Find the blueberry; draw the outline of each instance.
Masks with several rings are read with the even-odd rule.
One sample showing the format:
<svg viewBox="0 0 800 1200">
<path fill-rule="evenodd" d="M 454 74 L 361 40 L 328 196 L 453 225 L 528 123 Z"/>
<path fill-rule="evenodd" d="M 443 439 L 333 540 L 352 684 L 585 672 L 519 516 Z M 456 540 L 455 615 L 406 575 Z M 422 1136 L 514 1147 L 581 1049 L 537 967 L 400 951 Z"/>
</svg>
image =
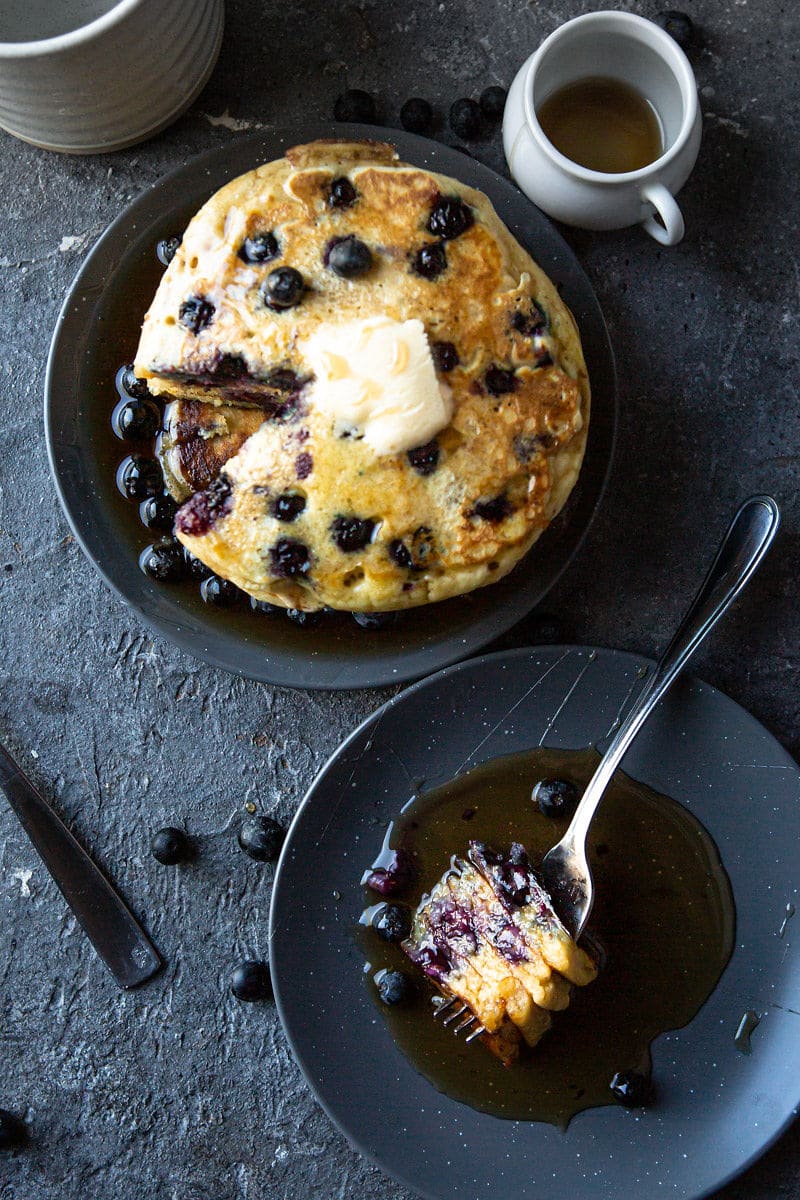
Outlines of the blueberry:
<svg viewBox="0 0 800 1200">
<path fill-rule="evenodd" d="M 451 129 L 458 137 L 469 140 L 477 135 L 481 126 L 481 110 L 478 104 L 470 98 L 462 98 L 455 101 L 451 106 L 449 112 L 449 121 Z"/>
<path fill-rule="evenodd" d="M 528 434 L 518 434 L 513 438 L 512 447 L 515 455 L 521 463 L 526 464 L 539 454 L 553 448 L 557 440 L 550 434 L 543 433 L 538 435 Z"/>
<path fill-rule="evenodd" d="M 433 280 L 443 273 L 447 266 L 447 259 L 444 246 L 437 242 L 425 244 L 414 256 L 412 260 L 412 269 L 415 273 L 428 280 Z"/>
<path fill-rule="evenodd" d="M 513 371 L 493 365 L 486 372 L 484 379 L 487 390 L 492 396 L 497 396 L 515 391 L 517 386 L 517 380 Z"/>
<path fill-rule="evenodd" d="M 313 456 L 308 452 L 303 452 L 297 456 L 295 463 L 295 472 L 298 480 L 304 480 L 309 476 L 313 468 Z"/>
<path fill-rule="evenodd" d="M 232 974 L 230 989 L 236 999 L 246 1002 L 257 1002 L 269 1000 L 272 996 L 272 989 L 270 972 L 268 964 L 262 961 L 254 960 L 246 960 L 237 965 Z"/>
<path fill-rule="evenodd" d="M 438 341 L 431 343 L 430 347 L 432 356 L 436 370 L 442 373 L 447 373 L 453 370 L 459 363 L 459 357 L 455 346 L 452 342 L 444 341 Z"/>
<path fill-rule="evenodd" d="M 435 236 L 440 237 L 444 240 L 452 240 L 464 234 L 474 223 L 474 216 L 471 209 L 459 196 L 441 197 L 431 211 L 427 224 L 428 231 Z"/>
<path fill-rule="evenodd" d="M 643 1073 L 632 1069 L 616 1072 L 609 1085 L 611 1092 L 620 1103 L 626 1107 L 641 1107 L 652 1103 L 654 1096 L 654 1090 L 651 1079 Z"/>
<path fill-rule="evenodd" d="M 273 232 L 269 231 L 255 234 L 251 237 L 246 237 L 238 253 L 239 258 L 243 261 L 250 264 L 259 264 L 275 258 L 279 253 L 279 243 Z"/>
<path fill-rule="evenodd" d="M 433 119 L 433 110 L 428 101 L 422 98 L 414 97 L 407 100 L 403 105 L 400 111 L 400 120 L 403 128 L 413 133 L 424 134 L 430 129 Z"/>
<path fill-rule="evenodd" d="M 339 210 L 348 208 L 354 204 L 357 198 L 357 192 L 355 187 L 347 177 L 340 177 L 332 181 L 328 192 L 327 203 L 329 208 Z"/>
<path fill-rule="evenodd" d="M 188 569 L 182 546 L 174 539 L 166 539 L 161 542 L 150 546 L 145 549 L 140 557 L 140 566 L 146 575 L 157 582 L 178 582 L 183 580 L 187 577 Z"/>
<path fill-rule="evenodd" d="M 150 852 L 156 860 L 164 865 L 174 865 L 186 862 L 192 857 L 193 849 L 192 844 L 187 834 L 183 830 L 173 827 L 164 827 L 156 832 L 151 839 Z"/>
<path fill-rule="evenodd" d="M 303 512 L 306 506 L 306 498 L 298 493 L 284 493 L 274 498 L 269 505 L 270 515 L 277 520 L 286 523 L 292 523 Z"/>
<path fill-rule="evenodd" d="M 191 332 L 196 335 L 210 324 L 216 311 L 214 304 L 205 297 L 197 295 L 193 295 L 186 299 L 179 308 L 179 319 L 181 324 Z"/>
<path fill-rule="evenodd" d="M 294 623 L 302 627 L 309 628 L 313 628 L 319 625 L 322 619 L 322 613 L 318 610 L 302 610 L 295 608 L 289 608 L 285 610 L 285 616 Z"/>
<path fill-rule="evenodd" d="M 386 866 L 376 867 L 369 871 L 363 881 L 367 887 L 385 897 L 394 897 L 409 886 L 416 874 L 416 869 L 414 861 L 408 852 L 401 848 L 392 852 L 391 858 Z"/>
<path fill-rule="evenodd" d="M 239 588 L 229 580 L 212 574 L 201 582 L 200 592 L 203 602 L 209 604 L 220 607 L 229 607 L 235 603 L 241 594 Z"/>
<path fill-rule="evenodd" d="M 397 614 L 393 612 L 352 612 L 353 619 L 358 626 L 364 630 L 373 631 L 383 629 L 394 623 Z"/>
<path fill-rule="evenodd" d="M 499 86 L 490 86 L 483 91 L 479 98 L 479 106 L 484 116 L 491 121 L 498 121 L 502 118 L 507 96 L 506 90 Z"/>
<path fill-rule="evenodd" d="M 117 475 L 118 485 L 121 491 L 129 500 L 142 501 L 161 492 L 164 484 L 162 471 L 158 462 L 150 458 L 135 455 L 127 458 L 120 465 Z"/>
<path fill-rule="evenodd" d="M 250 858 L 261 862 L 274 861 L 278 858 L 281 847 L 285 838 L 285 831 L 279 823 L 269 816 L 253 815 L 243 821 L 238 837 L 238 845 Z"/>
<path fill-rule="evenodd" d="M 440 451 L 438 441 L 434 439 L 428 443 L 412 449 L 407 452 L 407 460 L 414 470 L 422 476 L 430 476 L 436 469 L 438 464 Z"/>
<path fill-rule="evenodd" d="M 266 384 L 271 388 L 284 393 L 292 393 L 297 391 L 302 387 L 302 383 L 298 375 L 293 369 L 286 367 L 278 367 L 270 371 L 265 380 Z"/>
<path fill-rule="evenodd" d="M 361 89 L 349 89 L 339 95 L 335 102 L 334 109 L 334 117 L 336 121 L 349 122 L 357 122 L 371 124 L 376 122 L 376 107 L 374 98 L 367 92 Z"/>
<path fill-rule="evenodd" d="M 527 312 L 518 309 L 513 312 L 510 323 L 512 328 L 525 336 L 531 337 L 540 333 L 547 328 L 548 322 L 547 315 L 539 305 L 532 302 Z"/>
<path fill-rule="evenodd" d="M 176 518 L 176 527 L 182 532 L 191 536 L 203 536 L 215 525 L 218 520 L 229 512 L 233 502 L 231 481 L 224 471 L 204 491 L 197 493 L 180 508 Z"/>
<path fill-rule="evenodd" d="M 334 239 L 329 243 L 324 255 L 325 265 L 337 275 L 346 279 L 356 278 L 368 272 L 372 265 L 372 255 L 368 246 L 353 235 L 347 237 Z"/>
<path fill-rule="evenodd" d="M 188 575 L 193 578 L 202 581 L 211 577 L 214 573 L 211 568 L 190 552 L 188 549 L 184 548 L 184 555 L 186 563 Z"/>
<path fill-rule="evenodd" d="M 411 553 L 408 548 L 402 540 L 396 539 L 389 543 L 388 550 L 389 556 L 396 565 L 407 570 L 412 570 L 414 566 L 413 558 Z"/>
<path fill-rule="evenodd" d="M 679 10 L 666 10 L 656 14 L 655 22 L 663 29 L 685 50 L 694 39 L 694 24 L 687 14 Z"/>
<path fill-rule="evenodd" d="M 549 614 L 538 614 L 534 613 L 522 623 L 521 630 L 527 641 L 533 644 L 562 644 L 565 639 L 563 626 L 557 617 Z"/>
<path fill-rule="evenodd" d="M 337 516 L 331 524 L 330 529 L 334 541 L 338 548 L 347 554 L 365 548 L 371 541 L 376 528 L 376 522 L 370 519 L 351 516 Z"/>
<path fill-rule="evenodd" d="M 113 423 L 114 432 L 123 440 L 151 440 L 159 430 L 161 423 L 161 415 L 158 405 L 151 399 L 132 399 L 117 407 L 114 414 Z"/>
<path fill-rule="evenodd" d="M 297 540 L 288 538 L 281 538 L 269 551 L 272 574 L 276 577 L 283 578 L 289 578 L 301 576 L 308 574 L 311 564 L 309 548 L 303 543 Z"/>
<path fill-rule="evenodd" d="M 513 512 L 513 506 L 506 496 L 502 493 L 497 496 L 484 500 L 477 500 L 467 514 L 491 522 L 498 522 L 503 520 Z"/>
<path fill-rule="evenodd" d="M 156 251 L 157 257 L 162 264 L 166 266 L 171 262 L 180 246 L 183 239 L 179 236 L 172 236 L 160 240 L 157 244 Z"/>
<path fill-rule="evenodd" d="M 27 1130 L 23 1122 L 13 1114 L 4 1109 L 0 1109 L 0 1152 L 11 1150 L 21 1147 L 27 1140 Z"/>
<path fill-rule="evenodd" d="M 381 974 L 380 978 L 376 978 L 376 985 L 379 997 L 386 1004 L 392 1006 L 399 1005 L 407 1002 L 413 997 L 415 989 L 412 981 L 404 972 L 387 970 Z"/>
<path fill-rule="evenodd" d="M 537 783 L 532 793 L 532 799 L 537 803 L 539 810 L 544 816 L 557 819 L 571 817 L 577 805 L 579 797 L 578 789 L 573 782 L 561 779 L 546 779 Z"/>
<path fill-rule="evenodd" d="M 285 615 L 286 609 L 282 606 L 273 604 L 267 601 L 251 597 L 250 604 L 252 611 L 260 615 L 273 616 L 273 617 Z"/>
<path fill-rule="evenodd" d="M 177 508 L 175 501 L 167 493 L 150 497 L 140 506 L 140 517 L 143 524 L 149 529 L 166 532 L 172 532 Z"/>
<path fill-rule="evenodd" d="M 132 365 L 127 365 L 122 372 L 120 380 L 122 391 L 130 397 L 142 400 L 150 397 L 147 381 L 136 376 Z"/>
<path fill-rule="evenodd" d="M 274 310 L 283 310 L 295 306 L 301 299 L 305 289 L 303 277 L 294 267 L 280 267 L 270 272 L 261 288 L 262 298 L 267 306 Z"/>
<path fill-rule="evenodd" d="M 394 904 L 388 904 L 381 907 L 372 922 L 372 926 L 382 939 L 388 942 L 400 942 L 409 936 L 412 924 L 410 912 L 408 908 L 402 905 Z"/>
</svg>

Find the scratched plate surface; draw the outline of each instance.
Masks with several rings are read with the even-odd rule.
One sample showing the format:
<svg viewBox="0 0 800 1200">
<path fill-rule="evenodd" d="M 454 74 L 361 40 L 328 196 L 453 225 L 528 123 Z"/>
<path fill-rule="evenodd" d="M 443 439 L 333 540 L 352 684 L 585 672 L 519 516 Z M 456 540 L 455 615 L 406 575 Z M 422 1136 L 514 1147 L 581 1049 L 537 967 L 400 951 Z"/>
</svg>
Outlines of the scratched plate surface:
<svg viewBox="0 0 800 1200">
<path fill-rule="evenodd" d="M 504 221 L 554 280 L 578 321 L 592 385 L 592 414 L 584 466 L 567 506 L 533 550 L 508 577 L 473 594 L 402 614 L 395 626 L 367 634 L 349 618 L 329 619 L 312 630 L 255 613 L 204 606 L 196 586 L 160 586 L 147 579 L 138 567 L 139 554 L 151 538 L 138 520 L 137 507 L 125 501 L 115 487 L 115 469 L 127 451 L 111 432 L 110 417 L 116 398 L 114 378 L 120 364 L 133 358 L 142 318 L 164 270 L 154 255 L 158 239 L 181 232 L 196 209 L 228 179 L 283 154 L 288 145 L 339 134 L 375 137 L 374 126 L 318 126 L 267 131 L 226 145 L 185 164 L 138 197 L 107 230 L 84 263 L 67 296 L 53 336 L 46 385 L 46 427 L 51 468 L 64 512 L 80 545 L 106 580 L 141 617 L 167 638 L 198 657 L 236 673 L 284 686 L 335 689 L 388 685 L 417 678 L 477 651 L 519 621 L 550 589 L 582 543 L 602 496 L 612 457 L 616 419 L 616 383 L 612 351 L 600 306 L 590 283 L 568 246 L 547 219 L 515 187 L 484 165 L 452 148 L 394 129 L 387 134 L 407 161 L 457 177 L 487 193 Z"/>
<path fill-rule="evenodd" d="M 800 1096 L 800 919 L 785 919 L 797 899 L 800 834 L 800 773 L 794 761 L 754 718 L 721 693 L 697 680 L 681 679 L 648 723 L 624 762 L 626 773 L 685 804 L 711 832 L 731 880 L 738 909 L 735 953 L 715 992 L 688 1027 L 659 1037 L 652 1047 L 660 1102 L 645 1115 L 615 1107 L 589 1110 L 576 1116 L 565 1133 L 544 1124 L 502 1121 L 449 1100 L 412 1069 L 376 1013 L 362 979 L 363 959 L 352 934 L 363 904 L 359 876 L 378 850 L 385 826 L 422 780 L 429 789 L 486 760 L 541 744 L 568 749 L 600 744 L 628 706 L 652 662 L 610 650 L 548 647 L 502 652 L 451 667 L 407 690 L 375 713 L 345 742 L 317 777 L 295 819 L 279 865 L 271 912 L 271 961 L 279 1011 L 294 1053 L 320 1103 L 356 1146 L 401 1181 L 432 1200 L 620 1198 L 700 1200 L 722 1186 L 762 1153 L 797 1114 Z M 749 1009 L 761 1016 L 747 1056 L 733 1044 L 740 1018 Z"/>
</svg>

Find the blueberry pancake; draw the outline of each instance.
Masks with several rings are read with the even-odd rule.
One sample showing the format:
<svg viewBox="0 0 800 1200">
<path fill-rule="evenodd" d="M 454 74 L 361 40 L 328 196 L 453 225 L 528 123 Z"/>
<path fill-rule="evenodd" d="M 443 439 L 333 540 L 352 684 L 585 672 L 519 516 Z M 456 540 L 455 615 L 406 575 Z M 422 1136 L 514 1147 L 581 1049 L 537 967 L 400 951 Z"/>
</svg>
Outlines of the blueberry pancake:
<svg viewBox="0 0 800 1200">
<path fill-rule="evenodd" d="M 590 391 L 576 324 L 552 283 L 506 229 L 483 194 L 446 177 L 402 163 L 386 143 L 321 141 L 295 149 L 224 186 L 194 217 L 146 315 L 134 369 L 156 392 L 175 397 L 175 416 L 161 445 L 167 478 L 177 499 L 189 497 L 176 518 L 176 535 L 202 562 L 258 599 L 306 611 L 330 606 L 355 611 L 400 609 L 454 596 L 501 578 L 518 562 L 562 507 L 577 479 L 586 443 Z"/>
</svg>

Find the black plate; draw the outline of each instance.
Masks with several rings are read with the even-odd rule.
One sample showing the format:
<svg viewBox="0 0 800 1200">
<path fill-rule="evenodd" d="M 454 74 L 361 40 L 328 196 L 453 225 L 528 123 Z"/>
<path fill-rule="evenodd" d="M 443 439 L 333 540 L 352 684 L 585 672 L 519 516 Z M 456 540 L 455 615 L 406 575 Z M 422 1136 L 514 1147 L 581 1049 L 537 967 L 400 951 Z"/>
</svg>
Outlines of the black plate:
<svg viewBox="0 0 800 1200">
<path fill-rule="evenodd" d="M 355 1145 L 398 1179 L 433 1200 L 620 1198 L 699 1200 L 724 1184 L 760 1155 L 795 1116 L 800 1098 L 799 917 L 778 934 L 789 900 L 797 904 L 797 859 L 800 842 L 800 773 L 794 761 L 755 719 L 720 692 L 696 680 L 680 680 L 650 720 L 624 762 L 627 774 L 684 803 L 713 835 L 731 881 L 737 908 L 737 947 L 714 993 L 687 1028 L 659 1037 L 652 1048 L 660 1101 L 644 1115 L 614 1106 L 583 1111 L 564 1132 L 548 1124 L 502 1121 L 448 1099 L 411 1067 L 377 1014 L 363 978 L 363 958 L 352 934 L 364 901 L 359 876 L 378 851 L 386 824 L 410 796 L 416 778 L 432 788 L 478 763 L 538 745 L 577 749 L 601 741 L 634 693 L 644 659 L 612 651 L 549 647 L 513 651 L 471 660 L 419 683 L 382 707 L 345 742 L 317 777 L 295 819 L 276 874 L 271 913 L 271 963 L 279 1011 L 295 1056 L 322 1106 Z M 736 1050 L 734 1038 L 741 1016 L 751 1008 L 762 1016 L 748 1057 Z"/>
<path fill-rule="evenodd" d="M 139 522 L 136 506 L 124 500 L 115 486 L 115 468 L 127 451 L 110 430 L 110 415 L 116 399 L 114 380 L 118 366 L 134 357 L 141 321 L 164 270 L 154 255 L 158 239 L 181 232 L 200 205 L 228 179 L 284 154 L 285 147 L 323 136 L 377 136 L 373 127 L 340 126 L 291 129 L 260 134 L 210 152 L 177 169 L 132 203 L 104 233 L 84 263 L 67 296 L 53 336 L 46 379 L 45 416 L 50 463 L 61 503 L 78 542 L 109 584 L 157 631 L 201 659 L 242 675 L 293 687 L 348 688 L 385 685 L 416 678 L 474 652 L 517 622 L 552 586 L 582 542 L 603 492 L 611 460 L 616 418 L 616 388 L 613 358 L 602 314 L 590 284 L 572 253 L 544 216 L 516 189 L 485 166 L 451 148 L 399 131 L 385 131 L 404 158 L 421 166 L 451 174 L 488 193 L 504 221 L 560 287 L 579 324 L 594 393 L 586 460 L 570 503 L 529 557 L 507 578 L 472 595 L 401 615 L 393 628 L 366 634 L 347 616 L 332 617 L 313 630 L 246 611 L 210 609 L 200 601 L 196 585 L 155 585 L 138 568 L 139 553 L 151 539 Z"/>
</svg>

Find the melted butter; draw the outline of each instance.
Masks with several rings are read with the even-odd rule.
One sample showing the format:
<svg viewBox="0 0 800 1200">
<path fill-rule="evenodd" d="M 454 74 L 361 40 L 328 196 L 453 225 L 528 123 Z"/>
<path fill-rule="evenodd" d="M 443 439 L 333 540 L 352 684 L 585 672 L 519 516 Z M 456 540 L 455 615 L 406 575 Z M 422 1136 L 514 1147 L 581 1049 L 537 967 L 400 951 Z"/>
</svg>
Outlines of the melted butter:
<svg viewBox="0 0 800 1200">
<path fill-rule="evenodd" d="M 417 998 L 406 1008 L 389 1008 L 378 1002 L 370 975 L 365 979 L 397 1042 L 415 1068 L 438 1089 L 457 1100 L 498 1117 L 549 1122 L 564 1127 L 575 1112 L 615 1102 L 608 1087 L 614 1072 L 629 1068 L 650 1070 L 650 1042 L 661 1033 L 687 1025 L 713 990 L 733 949 L 735 913 L 729 881 L 710 836 L 688 810 L 618 772 L 593 822 L 588 850 L 598 895 L 589 926 L 589 948 L 599 946 L 603 965 L 597 980 L 584 989 L 574 989 L 568 1010 L 555 1015 L 552 1029 L 524 1063 L 506 1069 L 478 1041 L 469 1045 L 433 1019 L 432 988 L 399 950 L 362 926 L 357 934 L 374 971 L 399 968 L 412 974 L 418 983 Z M 420 870 L 414 886 L 399 899 L 415 905 L 447 869 L 453 853 L 463 853 L 473 837 L 499 846 L 522 840 L 535 863 L 561 836 L 568 822 L 543 818 L 531 800 L 532 787 L 543 777 L 568 778 L 583 788 L 599 762 L 596 751 L 537 750 L 492 761 L 411 802 L 393 823 L 383 851 L 402 846 L 414 854 Z M 365 890 L 366 904 L 373 905 L 377 897 Z"/>
<path fill-rule="evenodd" d="M 393 454 L 425 444 L 448 423 L 452 414 L 451 394 L 448 385 L 438 380 L 423 323 L 416 319 L 397 321 L 385 315 L 320 327 L 300 348 L 315 375 L 310 394 L 311 401 L 333 418 L 335 431 L 356 433 L 379 455 Z"/>
</svg>

